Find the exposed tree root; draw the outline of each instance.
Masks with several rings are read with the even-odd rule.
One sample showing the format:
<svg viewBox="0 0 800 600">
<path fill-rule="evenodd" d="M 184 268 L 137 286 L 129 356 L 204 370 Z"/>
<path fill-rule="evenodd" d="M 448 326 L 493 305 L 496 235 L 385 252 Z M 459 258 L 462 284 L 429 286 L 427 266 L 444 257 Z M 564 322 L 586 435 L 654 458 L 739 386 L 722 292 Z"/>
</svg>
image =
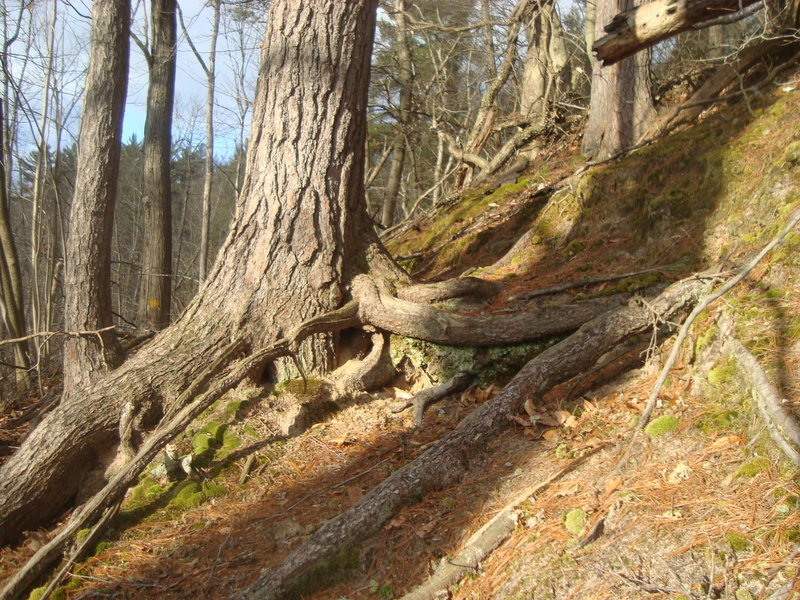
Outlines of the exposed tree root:
<svg viewBox="0 0 800 600">
<path fill-rule="evenodd" d="M 99 518 L 105 509 L 120 501 L 129 487 L 146 467 L 171 440 L 185 430 L 196 417 L 223 395 L 253 373 L 262 369 L 269 363 L 280 357 L 292 355 L 303 340 L 313 333 L 342 329 L 358 323 L 353 317 L 357 304 L 353 303 L 338 310 L 314 318 L 293 329 L 288 338 L 283 338 L 266 348 L 228 365 L 224 375 L 216 380 L 204 393 L 199 393 L 246 345 L 243 340 L 238 340 L 229 345 L 221 354 L 197 379 L 194 384 L 185 390 L 172 406 L 181 407 L 174 415 L 167 415 L 163 423 L 142 445 L 134 457 L 118 471 L 104 487 L 87 502 L 57 534 L 51 541 L 37 551 L 33 557 L 7 582 L 0 594 L 0 600 L 10 600 L 18 597 L 51 565 L 78 531 Z M 100 531 L 93 531 L 91 535 L 98 535 Z"/>
<path fill-rule="evenodd" d="M 589 301 L 574 305 L 544 308 L 534 311 L 500 315 L 495 314 L 472 316 L 450 313 L 436 308 L 402 300 L 393 295 L 392 290 L 381 288 L 373 278 L 364 275 L 353 278 L 353 292 L 359 303 L 358 313 L 362 322 L 395 334 L 441 344 L 478 347 L 511 344 L 572 331 L 594 318 L 606 312 L 610 307 L 608 300 Z"/>
<path fill-rule="evenodd" d="M 453 557 L 445 559 L 430 578 L 411 592 L 403 596 L 399 600 L 431 600 L 437 597 L 437 593 L 456 583 L 470 570 L 477 570 L 481 562 L 505 540 L 513 531 L 517 523 L 516 508 L 530 497 L 540 493 L 584 462 L 590 457 L 607 446 L 603 445 L 595 448 L 580 457 L 575 459 L 542 482 L 528 488 L 518 495 L 499 512 L 468 539 L 461 551 Z"/>
<path fill-rule="evenodd" d="M 407 408 L 413 406 L 414 410 L 413 421 L 415 426 L 418 427 L 422 425 L 424 413 L 427 407 L 436 402 L 451 394 L 464 391 L 473 379 L 473 376 L 467 373 L 459 373 L 446 382 L 426 389 L 416 394 L 414 397 L 398 408 L 394 409 L 393 412 L 397 413 L 401 412 Z"/>
<path fill-rule="evenodd" d="M 751 385 L 753 399 L 763 422 L 772 439 L 785 456 L 800 468 L 800 425 L 792 414 L 782 403 L 778 392 L 755 357 L 728 331 L 726 338 L 725 346 L 738 361 Z"/>
<path fill-rule="evenodd" d="M 647 332 L 653 326 L 654 314 L 667 330 L 671 321 L 692 306 L 704 284 L 700 279 L 693 277 L 673 284 L 646 306 L 628 306 L 612 311 L 585 324 L 575 333 L 531 360 L 514 378 L 497 397 L 483 405 L 464 420 L 457 428 L 416 459 L 389 477 L 352 507 L 323 525 L 306 541 L 293 551 L 278 568 L 264 571 L 254 585 L 235 597 L 262 600 L 284 597 L 319 584 L 320 568 L 327 563 L 329 570 L 337 557 L 351 556 L 358 543 L 375 532 L 402 507 L 417 501 L 431 491 L 445 488 L 458 482 L 468 470 L 471 458 L 479 453 L 500 432 L 511 425 L 509 417 L 520 412 L 526 399 L 539 397 L 552 387 L 593 366 L 605 353 L 630 337 Z"/>
<path fill-rule="evenodd" d="M 537 297 L 555 294 L 573 289 L 599 284 L 652 273 L 658 273 L 659 269 L 648 269 L 611 276 L 594 278 L 583 281 L 573 282 L 551 287 L 521 292 L 513 296 L 513 300 L 528 300 Z"/>
<path fill-rule="evenodd" d="M 432 283 L 411 285 L 399 289 L 397 295 L 399 299 L 417 303 L 432 303 L 455 298 L 470 297 L 480 299 L 491 298 L 499 292 L 499 286 L 495 282 L 473 277 L 463 277 Z"/>
</svg>

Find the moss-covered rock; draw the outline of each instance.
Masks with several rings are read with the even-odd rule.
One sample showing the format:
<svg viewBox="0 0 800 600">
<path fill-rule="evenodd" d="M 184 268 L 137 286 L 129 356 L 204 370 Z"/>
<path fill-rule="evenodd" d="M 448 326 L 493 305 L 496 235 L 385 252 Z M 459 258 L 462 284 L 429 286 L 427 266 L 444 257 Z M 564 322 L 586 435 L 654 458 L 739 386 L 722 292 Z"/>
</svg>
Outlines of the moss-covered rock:
<svg viewBox="0 0 800 600">
<path fill-rule="evenodd" d="M 173 493 L 173 497 L 169 502 L 168 507 L 173 509 L 186 510 L 199 506 L 212 498 L 224 495 L 227 491 L 225 487 L 211 481 L 205 481 L 201 483 L 190 481 L 186 481 L 176 484 Z"/>
</svg>

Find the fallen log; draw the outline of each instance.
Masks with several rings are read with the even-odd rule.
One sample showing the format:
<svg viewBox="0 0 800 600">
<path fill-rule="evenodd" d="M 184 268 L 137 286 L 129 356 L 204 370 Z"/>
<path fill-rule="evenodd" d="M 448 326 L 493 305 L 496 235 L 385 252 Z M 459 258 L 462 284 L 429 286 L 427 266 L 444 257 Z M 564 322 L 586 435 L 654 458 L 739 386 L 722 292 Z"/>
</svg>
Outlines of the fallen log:
<svg viewBox="0 0 800 600">
<path fill-rule="evenodd" d="M 606 34 L 597 40 L 592 48 L 597 59 L 605 66 L 615 64 L 619 61 L 674 35 L 692 28 L 698 23 L 730 14 L 756 3 L 761 0 L 652 0 L 616 15 L 605 28 Z"/>
<path fill-rule="evenodd" d="M 687 312 L 706 284 L 700 278 L 692 277 L 671 285 L 651 302 L 634 304 L 611 311 L 585 324 L 573 334 L 536 357 L 523 368 L 495 399 L 483 405 L 469 416 L 453 431 L 416 459 L 389 477 L 352 507 L 323 525 L 312 536 L 293 551 L 279 567 L 263 571 L 253 586 L 233 596 L 238 600 L 246 599 L 273 600 L 289 596 L 295 597 L 319 585 L 323 572 L 353 556 L 355 546 L 378 530 L 402 507 L 418 501 L 428 493 L 456 484 L 468 471 L 471 459 L 511 423 L 509 417 L 520 412 L 526 399 L 538 398 L 555 385 L 591 368 L 611 349 L 630 338 L 645 333 L 658 323 L 664 328 Z"/>
</svg>

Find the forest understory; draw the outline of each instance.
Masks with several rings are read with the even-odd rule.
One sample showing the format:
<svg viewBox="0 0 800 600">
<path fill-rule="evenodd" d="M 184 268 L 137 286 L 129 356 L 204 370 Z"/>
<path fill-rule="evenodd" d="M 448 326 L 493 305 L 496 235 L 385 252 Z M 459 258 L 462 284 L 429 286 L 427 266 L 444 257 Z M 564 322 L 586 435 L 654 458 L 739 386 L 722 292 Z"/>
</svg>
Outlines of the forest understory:
<svg viewBox="0 0 800 600">
<path fill-rule="evenodd" d="M 800 73 L 788 71 L 758 95 L 706 115 L 701 122 L 616 159 L 589 166 L 577 152 L 577 139 L 562 140 L 512 183 L 479 187 L 387 236 L 387 247 L 414 279 L 431 283 L 465 275 L 490 284 L 484 298 L 439 299 L 438 306 L 465 315 L 584 314 L 583 321 L 535 342 L 495 348 L 452 347 L 391 335 L 391 358 L 399 374 L 378 392 L 340 394 L 333 381 L 308 378 L 263 387 L 247 381 L 215 402 L 175 440 L 169 451 L 201 458 L 186 478 L 168 478 L 161 457 L 144 471 L 88 557 L 72 568 L 52 598 L 227 598 L 257 581 L 297 573 L 273 589 L 275 595 L 326 599 L 409 598 L 671 598 L 791 599 L 799 597 L 800 474 L 765 426 L 759 367 L 765 371 L 782 410 L 800 417 L 800 306 L 798 294 L 798 233 L 792 230 L 731 292 L 698 315 L 656 399 L 654 418 L 645 430 L 636 428 L 674 341 L 664 335 L 675 331 L 700 295 L 730 279 L 783 228 L 800 204 Z M 354 514 L 394 480 L 410 499 L 371 506 L 382 518 L 375 532 L 323 552 L 324 522 Z M 642 327 L 606 348 L 571 331 L 592 318 L 622 311 L 642 320 Z M 466 449 L 451 479 L 418 488 L 402 479 L 422 455 L 444 457 L 447 443 Z M 0 580 L 8 578 L 54 535 L 50 530 L 27 531 L 23 543 L 0 552 Z M 461 375 L 461 388 L 435 404 L 406 407 L 417 393 Z M 552 378 L 547 362 L 553 355 L 566 367 L 584 346 L 591 361 L 576 377 Z M 657 296 L 665 291 L 692 298 L 660 322 Z M 3 418 L 1 438 L 20 440 L 29 424 L 12 428 L 17 413 Z M 324 558 L 292 571 L 286 565 L 304 552 Z M 478 444 L 468 433 L 499 405 Z M 491 521 L 484 537 L 473 535 Z"/>
</svg>

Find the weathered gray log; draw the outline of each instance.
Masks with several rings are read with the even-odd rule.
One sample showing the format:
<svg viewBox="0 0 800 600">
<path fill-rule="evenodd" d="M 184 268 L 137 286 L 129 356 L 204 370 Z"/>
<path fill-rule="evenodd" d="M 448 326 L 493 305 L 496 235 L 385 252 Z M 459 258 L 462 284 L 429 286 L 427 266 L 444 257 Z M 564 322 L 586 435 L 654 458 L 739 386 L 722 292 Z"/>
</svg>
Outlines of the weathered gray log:
<svg viewBox="0 0 800 600">
<path fill-rule="evenodd" d="M 510 416 L 520 412 L 526 399 L 540 397 L 554 386 L 592 367 L 605 353 L 631 337 L 647 332 L 655 322 L 669 324 L 680 318 L 695 301 L 705 283 L 694 277 L 674 283 L 650 303 L 619 308 L 584 324 L 578 331 L 536 357 L 523 368 L 495 399 L 483 405 L 468 417 L 453 431 L 416 459 L 389 477 L 351 508 L 324 524 L 305 542 L 293 551 L 279 567 L 264 571 L 252 586 L 234 597 L 240 600 L 272 600 L 301 593 L 320 584 L 320 565 L 327 564 L 329 569 L 340 560 L 353 556 L 357 543 L 378 531 L 401 507 L 418 501 L 431 491 L 443 489 L 458 482 L 468 470 L 471 458 L 479 453 L 501 431 L 510 426 Z"/>
<path fill-rule="evenodd" d="M 654 0 L 618 14 L 604 29 L 607 33 L 595 42 L 592 49 L 597 59 L 604 65 L 611 65 L 621 60 L 674 35 L 692 28 L 696 23 L 731 14 L 760 0 Z"/>
</svg>

